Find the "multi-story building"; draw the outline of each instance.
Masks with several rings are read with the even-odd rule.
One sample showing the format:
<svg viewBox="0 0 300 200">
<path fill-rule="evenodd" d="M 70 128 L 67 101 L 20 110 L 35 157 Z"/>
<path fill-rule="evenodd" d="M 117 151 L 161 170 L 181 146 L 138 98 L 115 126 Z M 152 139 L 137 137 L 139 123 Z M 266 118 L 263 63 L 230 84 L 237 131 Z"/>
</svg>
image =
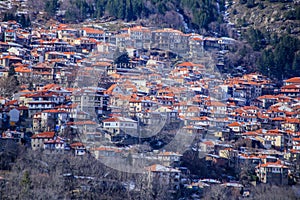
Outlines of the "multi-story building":
<svg viewBox="0 0 300 200">
<path fill-rule="evenodd" d="M 134 48 L 139 49 L 150 49 L 151 39 L 151 30 L 148 28 L 140 26 L 134 26 L 136 27 L 129 28 L 128 31 L 129 34 L 131 39 L 134 41 L 133 46 Z"/>
<path fill-rule="evenodd" d="M 276 161 L 278 162 L 268 162 L 264 164 L 259 164 L 256 168 L 256 173 L 259 179 L 262 183 L 269 183 L 279 185 L 287 185 L 288 183 L 288 167 L 281 163 L 281 161 Z"/>
<path fill-rule="evenodd" d="M 104 114 L 108 110 L 109 96 L 110 95 L 104 94 L 105 89 L 99 88 L 83 88 L 74 92 L 71 98 L 72 102 L 76 104 L 77 104 L 79 110 L 82 111 L 89 113 L 92 116 L 100 116 Z"/>
<path fill-rule="evenodd" d="M 55 137 L 55 132 L 44 132 L 42 133 L 36 134 L 31 137 L 31 146 L 33 150 L 42 149 L 44 148 L 44 142 L 46 142 L 50 140 L 53 140 Z"/>
<path fill-rule="evenodd" d="M 104 38 L 104 34 L 106 33 L 102 30 L 97 29 L 93 28 L 89 28 L 85 27 L 84 29 L 83 27 L 80 31 L 80 34 L 84 37 L 92 38 L 98 40 L 103 40 Z"/>
<path fill-rule="evenodd" d="M 180 31 L 168 28 L 164 28 L 166 29 L 161 29 L 153 31 L 152 32 L 152 41 L 151 48 L 155 48 L 167 51 L 171 51 L 175 53 L 181 54 L 181 55 L 190 53 L 189 52 L 189 35 L 184 34 Z"/>
<path fill-rule="evenodd" d="M 115 117 L 107 119 L 106 119 L 102 121 L 103 123 L 103 128 L 108 131 L 114 136 L 122 133 L 131 135 L 136 136 L 138 136 L 138 122 L 129 118 L 119 117 Z"/>
<path fill-rule="evenodd" d="M 165 166 L 159 164 L 155 164 L 146 168 L 146 172 L 144 173 L 147 173 L 150 180 L 149 181 L 151 184 L 152 182 L 152 189 L 154 193 L 156 193 L 160 186 L 158 185 L 162 184 L 166 186 L 168 186 L 170 194 L 179 189 L 181 171 L 177 169 L 169 167 L 165 167 Z"/>
</svg>

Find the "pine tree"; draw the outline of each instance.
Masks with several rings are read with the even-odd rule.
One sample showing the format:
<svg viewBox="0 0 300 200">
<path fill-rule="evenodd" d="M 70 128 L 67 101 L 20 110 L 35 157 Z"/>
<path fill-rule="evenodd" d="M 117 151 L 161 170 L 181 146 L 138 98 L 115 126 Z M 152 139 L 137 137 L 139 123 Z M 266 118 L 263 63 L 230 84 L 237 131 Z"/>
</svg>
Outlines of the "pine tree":
<svg viewBox="0 0 300 200">
<path fill-rule="evenodd" d="M 15 69 L 13 65 L 12 64 L 9 68 L 8 76 L 11 77 L 11 76 L 15 76 L 16 74 Z"/>
</svg>

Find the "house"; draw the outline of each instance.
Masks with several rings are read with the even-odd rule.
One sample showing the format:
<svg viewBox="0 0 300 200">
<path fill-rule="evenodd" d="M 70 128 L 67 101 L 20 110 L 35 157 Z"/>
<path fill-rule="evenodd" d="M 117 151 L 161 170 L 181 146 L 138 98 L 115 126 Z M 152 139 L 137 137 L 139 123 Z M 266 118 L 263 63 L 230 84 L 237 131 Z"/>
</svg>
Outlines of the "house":
<svg viewBox="0 0 300 200">
<path fill-rule="evenodd" d="M 5 55 L 7 56 L 0 57 L 0 65 L 2 65 L 4 67 L 8 67 L 15 63 L 23 62 L 21 61 L 24 60 L 20 57 L 15 56 L 11 55 Z"/>
<path fill-rule="evenodd" d="M 151 39 L 151 30 L 148 28 L 140 26 L 136 26 L 128 29 L 128 33 L 129 35 L 133 42 L 134 40 L 133 46 L 134 48 L 141 49 L 150 49 Z"/>
<path fill-rule="evenodd" d="M 63 139 L 65 138 L 57 137 L 56 138 L 52 140 L 44 141 L 44 150 L 49 151 L 47 152 L 63 153 L 67 148 L 66 149 L 67 145 L 67 144 L 65 140 Z"/>
<path fill-rule="evenodd" d="M 200 146 L 201 153 L 202 152 L 209 153 L 214 151 L 214 147 L 215 145 L 213 141 L 203 141 L 205 142 L 201 142 L 199 146 Z"/>
<path fill-rule="evenodd" d="M 76 29 L 70 28 L 66 25 L 64 24 L 60 24 L 56 32 L 58 37 L 58 39 L 62 39 L 67 40 L 69 38 L 75 38 L 79 36 L 79 31 Z"/>
<path fill-rule="evenodd" d="M 292 149 L 294 150 L 298 150 L 296 151 L 300 150 L 300 138 L 293 138 L 292 141 Z"/>
<path fill-rule="evenodd" d="M 138 122 L 129 118 L 121 117 L 111 117 L 113 118 L 109 118 L 102 121 L 103 125 L 103 128 L 111 133 L 114 136 L 123 133 L 135 136 L 138 136 Z"/>
<path fill-rule="evenodd" d="M 281 128 L 284 130 L 289 130 L 295 132 L 296 132 L 300 131 L 300 120 L 296 118 L 285 118 L 285 122 L 284 120 L 281 124 Z"/>
<path fill-rule="evenodd" d="M 292 77 L 292 78 L 285 80 L 284 81 L 284 85 L 300 85 L 300 77 Z"/>
<path fill-rule="evenodd" d="M 24 57 L 23 56 L 25 55 L 26 51 L 25 49 L 17 47 L 12 47 L 7 50 L 7 51 L 12 54 L 16 56 Z"/>
<path fill-rule="evenodd" d="M 163 28 L 165 29 L 161 29 L 153 31 L 152 32 L 152 39 L 151 48 L 155 48 L 164 50 L 168 50 L 172 51 L 181 55 L 185 55 L 189 53 L 189 35 L 185 34 L 184 34 L 180 31 L 169 28 Z"/>
<path fill-rule="evenodd" d="M 106 93 L 105 95 L 105 90 L 102 88 L 85 87 L 77 90 L 73 92 L 73 95 L 71 96 L 72 102 L 78 105 L 78 109 L 81 111 L 87 112 L 88 113 L 92 116 L 98 116 L 102 115 L 107 111 L 107 107 L 109 102 L 109 97 Z"/>
<path fill-rule="evenodd" d="M 17 38 L 17 34 L 16 30 L 8 29 L 4 31 L 4 42 L 16 42 Z"/>
<path fill-rule="evenodd" d="M 130 34 L 126 33 L 127 34 L 121 33 L 123 34 L 119 34 L 115 36 L 116 40 L 116 44 L 117 48 L 121 49 L 119 50 L 124 50 L 126 47 L 133 46 L 133 42 L 130 37 Z"/>
<path fill-rule="evenodd" d="M 4 138 L 4 140 L 6 139 L 11 140 L 17 143 L 21 143 L 24 138 L 24 132 L 14 131 L 8 129 L 8 130 L 3 132 L 1 136 L 0 134 L 0 139 L 1 137 L 3 141 Z"/>
<path fill-rule="evenodd" d="M 31 146 L 33 150 L 42 149 L 44 148 L 44 142 L 46 142 L 50 140 L 54 140 L 55 136 L 55 132 L 41 132 L 43 133 L 36 134 L 31 137 Z"/>
<path fill-rule="evenodd" d="M 69 115 L 69 113 L 68 112 L 64 110 L 51 109 L 49 110 L 42 111 L 41 116 L 41 127 L 46 131 L 48 131 L 53 130 L 58 131 L 60 127 L 66 123 L 68 119 Z"/>
<path fill-rule="evenodd" d="M 178 166 L 180 163 L 180 159 L 182 156 L 181 154 L 174 152 L 166 151 L 162 151 L 158 153 L 154 153 L 153 156 L 149 156 L 160 162 L 164 166 Z"/>
<path fill-rule="evenodd" d="M 60 97 L 52 93 L 53 94 L 49 93 L 48 94 L 44 93 L 40 92 L 42 93 L 39 93 L 24 95 L 24 105 L 29 107 L 29 116 L 32 117 L 35 113 L 50 109 L 52 109 L 65 97 L 60 96 Z"/>
<path fill-rule="evenodd" d="M 262 108 L 266 109 L 269 108 L 269 107 L 277 102 L 277 97 L 274 95 L 264 95 L 256 98 L 261 101 Z"/>
<path fill-rule="evenodd" d="M 8 77 L 9 70 L 1 66 L 0 67 L 0 78 L 3 78 Z"/>
<path fill-rule="evenodd" d="M 243 130 L 243 123 L 236 122 L 232 122 L 234 123 L 231 123 L 227 125 L 230 129 L 232 131 L 236 133 L 241 133 Z"/>
<path fill-rule="evenodd" d="M 291 84 L 287 85 L 285 85 L 281 87 L 280 92 L 285 95 L 291 97 L 300 97 L 300 84 L 295 85 Z"/>
<path fill-rule="evenodd" d="M 109 158 L 117 157 L 122 155 L 123 149 L 112 146 L 99 146 L 101 147 L 94 148 L 93 147 L 90 151 L 94 154 L 96 159 Z"/>
<path fill-rule="evenodd" d="M 256 175 L 257 175 L 260 182 L 264 183 L 268 183 L 278 185 L 287 185 L 288 183 L 288 171 L 289 169 L 286 165 L 282 164 L 280 160 L 276 161 L 278 162 L 268 162 L 264 164 L 261 164 L 257 165 L 256 170 Z"/>
<path fill-rule="evenodd" d="M 86 154 L 86 149 L 84 144 L 80 142 L 75 142 L 70 145 L 70 146 L 73 151 L 74 151 L 74 155 L 77 156 L 82 156 Z"/>
<path fill-rule="evenodd" d="M 178 122 L 179 118 L 178 114 L 178 110 L 173 109 L 172 107 L 166 106 L 162 106 L 160 107 L 153 112 L 161 113 L 166 119 L 167 123 Z"/>
<path fill-rule="evenodd" d="M 152 188 L 154 191 L 159 190 L 159 183 L 169 186 L 169 190 L 171 193 L 179 189 L 180 180 L 181 172 L 180 170 L 169 167 L 166 167 L 162 165 L 158 164 L 155 164 L 145 168 L 146 172 L 144 173 L 148 174 L 149 180 L 152 184 Z"/>
<path fill-rule="evenodd" d="M 104 40 L 104 38 L 105 34 L 103 30 L 99 30 L 94 28 L 84 27 L 86 28 L 82 28 L 80 31 L 80 33 L 83 37 L 92 38 L 98 40 Z"/>
<path fill-rule="evenodd" d="M 190 50 L 190 54 L 192 58 L 198 58 L 202 56 L 203 56 L 204 52 L 204 44 L 203 37 L 201 36 L 192 36 L 189 41 Z"/>
<path fill-rule="evenodd" d="M 42 128 L 41 121 L 41 112 L 39 112 L 35 113 L 32 117 L 33 121 L 32 122 L 32 128 L 34 133 L 41 132 Z"/>
<path fill-rule="evenodd" d="M 267 140 L 270 140 L 273 148 L 277 149 L 281 149 L 282 150 L 284 146 L 284 134 L 285 132 L 281 130 L 275 129 L 273 130 L 262 130 L 263 137 Z"/>
<path fill-rule="evenodd" d="M 67 126 L 71 128 L 76 130 L 77 132 L 84 133 L 84 134 L 88 132 L 95 132 L 96 130 L 99 126 L 100 125 L 96 122 L 89 120 L 85 120 L 81 121 L 77 121 L 71 122 L 70 121 L 66 123 Z"/>
</svg>

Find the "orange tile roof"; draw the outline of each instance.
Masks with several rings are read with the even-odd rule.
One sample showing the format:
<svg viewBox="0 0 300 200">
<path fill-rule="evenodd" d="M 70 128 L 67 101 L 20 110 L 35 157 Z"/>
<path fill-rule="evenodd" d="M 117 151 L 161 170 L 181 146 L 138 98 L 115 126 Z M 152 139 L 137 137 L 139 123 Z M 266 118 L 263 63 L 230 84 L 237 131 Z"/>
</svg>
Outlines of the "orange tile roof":
<svg viewBox="0 0 300 200">
<path fill-rule="evenodd" d="M 214 146 L 214 143 L 211 141 L 205 141 L 201 143 L 208 145 L 209 146 Z"/>
<path fill-rule="evenodd" d="M 264 164 L 258 165 L 261 167 L 275 167 L 284 168 L 288 168 L 288 167 L 280 163 L 282 162 L 279 160 L 276 162 L 268 162 Z"/>
<path fill-rule="evenodd" d="M 194 63 L 190 62 L 184 62 L 179 64 L 176 66 L 185 67 L 191 67 L 195 65 Z"/>
<path fill-rule="evenodd" d="M 27 67 L 23 66 L 20 66 L 15 68 L 15 72 L 20 73 L 30 73 L 31 71 L 32 70 Z"/>
<path fill-rule="evenodd" d="M 283 82 L 290 83 L 300 83 L 300 77 L 294 77 L 289 79 L 288 79 Z"/>
<path fill-rule="evenodd" d="M 293 123 L 298 124 L 300 123 L 300 120 L 296 118 L 287 118 L 286 117 L 285 122 L 289 123 Z"/>
<path fill-rule="evenodd" d="M 242 126 L 241 125 L 239 122 L 234 122 L 232 123 L 227 125 L 230 127 Z"/>
<path fill-rule="evenodd" d="M 76 143 L 72 143 L 70 146 L 73 148 L 80 147 L 84 147 L 83 143 L 79 142 L 74 142 Z"/>
<path fill-rule="evenodd" d="M 92 28 L 82 28 L 82 31 L 83 29 L 86 33 L 91 34 L 104 34 L 104 31 L 102 30 L 100 30 Z"/>
<path fill-rule="evenodd" d="M 36 134 L 31 137 L 32 139 L 43 138 L 54 138 L 55 134 L 55 132 L 45 132 L 37 134 Z"/>
</svg>

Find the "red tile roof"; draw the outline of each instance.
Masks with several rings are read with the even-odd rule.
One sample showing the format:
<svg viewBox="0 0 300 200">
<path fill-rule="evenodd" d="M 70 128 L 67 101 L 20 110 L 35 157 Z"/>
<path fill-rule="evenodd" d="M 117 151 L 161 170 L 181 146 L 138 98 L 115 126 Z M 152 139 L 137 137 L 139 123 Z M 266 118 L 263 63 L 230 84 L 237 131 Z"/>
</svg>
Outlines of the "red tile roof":
<svg viewBox="0 0 300 200">
<path fill-rule="evenodd" d="M 55 132 L 45 132 L 37 134 L 36 134 L 31 137 L 32 139 L 45 138 L 54 138 L 55 134 Z"/>
<path fill-rule="evenodd" d="M 288 79 L 283 82 L 290 83 L 300 83 L 300 77 L 294 77 L 289 79 Z"/>
</svg>

